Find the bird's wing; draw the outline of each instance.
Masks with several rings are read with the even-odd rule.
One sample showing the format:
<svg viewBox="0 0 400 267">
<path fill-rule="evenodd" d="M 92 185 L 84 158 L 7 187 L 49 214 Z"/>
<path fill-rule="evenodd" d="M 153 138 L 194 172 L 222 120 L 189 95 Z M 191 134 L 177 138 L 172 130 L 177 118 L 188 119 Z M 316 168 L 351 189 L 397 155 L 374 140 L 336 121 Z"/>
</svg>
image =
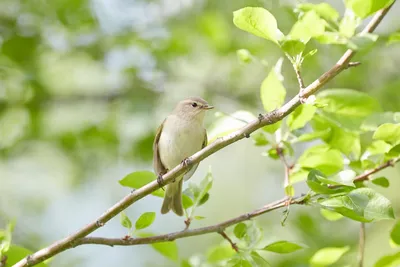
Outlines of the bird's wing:
<svg viewBox="0 0 400 267">
<path fill-rule="evenodd" d="M 153 145 L 153 165 L 156 175 L 165 174 L 167 171 L 161 160 L 159 152 L 159 141 L 164 123 L 165 123 L 165 120 L 164 120 L 157 130 Z"/>
<path fill-rule="evenodd" d="M 186 181 L 191 178 L 192 174 L 193 175 L 197 168 L 199 164 L 198 162 L 197 164 L 193 165 L 193 166 L 188 172 L 184 174 L 184 180 Z M 202 144 L 202 148 L 205 148 L 203 147 L 207 146 L 208 140 L 207 133 L 205 129 L 204 130 L 204 139 Z"/>
</svg>

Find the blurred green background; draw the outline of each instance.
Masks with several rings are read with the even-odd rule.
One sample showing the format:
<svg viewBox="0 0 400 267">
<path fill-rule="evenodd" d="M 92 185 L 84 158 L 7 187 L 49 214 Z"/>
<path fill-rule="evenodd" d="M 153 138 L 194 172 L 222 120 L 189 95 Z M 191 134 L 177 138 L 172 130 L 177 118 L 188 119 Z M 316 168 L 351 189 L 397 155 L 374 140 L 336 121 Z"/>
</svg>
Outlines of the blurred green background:
<svg viewBox="0 0 400 267">
<path fill-rule="evenodd" d="M 187 96 L 201 96 L 216 107 L 216 112 L 232 113 L 238 110 L 247 110 L 257 114 L 263 110 L 259 95 L 260 84 L 282 53 L 271 43 L 239 30 L 232 24 L 232 12 L 246 6 L 262 6 L 274 14 L 282 31 L 286 34 L 297 19 L 293 9 L 296 1 L 282 0 L 34 0 L 0 0 L 0 229 L 13 219 L 17 221 L 13 242 L 35 251 L 75 231 L 93 220 L 130 191 L 118 185 L 118 180 L 132 171 L 151 170 L 152 146 L 155 130 L 176 102 Z M 207 219 L 194 222 L 192 227 L 204 226 L 225 220 L 285 196 L 282 187 L 284 174 L 282 163 L 260 155 L 264 149 L 252 145 L 252 140 L 246 139 L 226 148 L 203 161 L 191 181 L 198 182 L 212 166 L 214 181 L 209 202 L 197 211 Z M 267 242 L 286 239 L 307 244 L 309 249 L 291 254 L 268 257 L 273 266 L 308 266 L 306 259 L 321 247 L 353 245 L 347 259 L 355 258 L 359 224 L 348 219 L 333 222 L 325 221 L 316 208 L 293 206 L 285 227 L 280 226 L 281 210 L 260 217 L 256 221 L 263 227 Z M 362 65 L 344 72 L 326 87 L 350 88 L 366 92 L 377 98 L 386 111 L 400 111 L 399 75 L 400 45 L 386 45 L 387 36 L 400 28 L 400 6 L 397 2 L 378 28 L 380 38 L 374 46 L 355 57 Z M 50 266 L 176 266 L 149 246 L 119 247 L 112 248 L 92 245 L 66 251 L 53 259 Z M 150 231 L 157 233 L 182 230 L 184 220 L 171 214 L 160 216 L 161 199 L 150 195 L 125 211 L 133 219 L 145 211 L 157 211 L 157 218 Z M 385 221 L 367 225 L 366 267 L 392 250 L 388 241 L 389 230 L 394 222 Z M 313 42 L 319 53 L 305 62 L 303 69 L 304 80 L 307 85 L 333 65 L 346 48 L 338 46 L 323 46 Z M 180 257 L 184 258 L 205 253 L 211 245 L 222 241 L 218 234 L 178 240 Z M 376 188 L 392 201 L 396 214 L 400 216 L 399 167 L 383 171 L 393 185 L 388 189 Z M 289 98 L 297 93 L 297 80 L 289 61 L 283 61 L 283 73 Z M 126 234 L 117 217 L 97 232 L 96 236 L 121 237 Z M 237 59 L 236 50 L 246 48 L 260 60 L 244 65 Z M 217 117 L 213 111 L 207 117 L 207 127 L 211 132 Z M 340 1 L 328 1 L 343 14 L 345 5 Z M 296 194 L 308 192 L 306 185 L 297 185 Z M 307 147 L 303 144 L 295 147 L 297 156 Z"/>
</svg>

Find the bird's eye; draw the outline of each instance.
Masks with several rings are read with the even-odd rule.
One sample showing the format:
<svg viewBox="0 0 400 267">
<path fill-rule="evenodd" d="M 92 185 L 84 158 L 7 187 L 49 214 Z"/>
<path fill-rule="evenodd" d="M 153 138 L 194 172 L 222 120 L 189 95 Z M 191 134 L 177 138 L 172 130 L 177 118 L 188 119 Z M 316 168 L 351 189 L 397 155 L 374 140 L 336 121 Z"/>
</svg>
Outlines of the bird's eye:
<svg viewBox="0 0 400 267">
<path fill-rule="evenodd" d="M 193 106 L 191 107 L 197 107 L 198 104 L 195 102 L 194 101 L 191 105 Z"/>
</svg>

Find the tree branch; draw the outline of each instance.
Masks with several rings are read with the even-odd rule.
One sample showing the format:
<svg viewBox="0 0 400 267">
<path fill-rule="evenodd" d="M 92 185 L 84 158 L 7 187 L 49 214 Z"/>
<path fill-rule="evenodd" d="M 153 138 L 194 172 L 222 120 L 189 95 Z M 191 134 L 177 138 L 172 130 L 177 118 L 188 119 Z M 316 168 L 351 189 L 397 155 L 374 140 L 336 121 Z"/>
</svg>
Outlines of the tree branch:
<svg viewBox="0 0 400 267">
<path fill-rule="evenodd" d="M 220 233 L 224 231 L 228 227 L 261 215 L 268 212 L 284 207 L 287 200 L 287 198 L 283 198 L 283 199 L 273 202 L 251 212 L 243 214 L 239 216 L 217 224 L 205 227 L 194 229 L 188 230 L 184 230 L 167 234 L 149 237 L 141 238 L 114 238 L 92 237 L 85 237 L 78 240 L 74 243 L 74 247 L 77 246 L 87 244 L 93 244 L 113 246 L 128 246 L 172 241 L 177 239 L 211 233 Z M 291 200 L 291 204 L 304 204 L 303 197 L 299 197 Z"/>
<path fill-rule="evenodd" d="M 102 226 L 122 211 L 137 201 L 150 194 L 159 188 L 157 181 L 153 181 L 129 194 L 105 212 L 95 221 L 90 223 L 75 233 L 70 235 L 65 238 L 58 241 L 47 247 L 40 250 L 16 263 L 13 267 L 19 267 L 32 266 L 41 262 L 63 251 L 73 247 L 82 239 Z M 280 108 L 269 113 L 258 117 L 259 118 L 249 123 L 240 129 L 226 136 L 219 138 L 214 142 L 193 155 L 188 159 L 193 163 L 198 163 L 204 159 L 225 147 L 246 137 L 261 127 L 275 123 L 281 120 L 292 112 L 300 105 L 300 98 L 298 94 Z M 344 70 L 356 52 L 348 49 L 335 65 L 302 91 L 302 96 L 306 98 L 318 91 L 323 86 Z M 390 6 L 377 12 L 362 32 L 369 33 L 375 29 L 391 7 Z M 162 177 L 166 185 L 177 177 L 189 168 L 181 164 L 171 170 Z M 203 234 L 203 232 L 194 232 L 192 233 Z M 187 230 L 190 232 L 195 230 Z"/>
<path fill-rule="evenodd" d="M 359 240 L 358 263 L 358 267 L 363 267 L 364 260 L 365 244 L 366 240 L 365 223 L 361 223 L 360 226 Z"/>
<path fill-rule="evenodd" d="M 239 248 L 238 247 L 229 237 L 224 231 L 219 231 L 221 232 L 218 232 L 221 236 L 229 242 L 232 248 L 233 249 L 237 252 L 239 252 Z"/>
</svg>

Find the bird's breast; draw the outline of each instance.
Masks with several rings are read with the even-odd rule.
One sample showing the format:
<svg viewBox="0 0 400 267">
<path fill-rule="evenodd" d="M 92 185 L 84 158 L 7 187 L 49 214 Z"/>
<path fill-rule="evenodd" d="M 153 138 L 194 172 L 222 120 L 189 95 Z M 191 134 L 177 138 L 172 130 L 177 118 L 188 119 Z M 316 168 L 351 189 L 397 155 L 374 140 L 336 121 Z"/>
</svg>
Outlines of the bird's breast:
<svg viewBox="0 0 400 267">
<path fill-rule="evenodd" d="M 173 118 L 165 122 L 160 138 L 159 143 L 159 152 L 161 160 L 164 165 L 167 169 L 171 169 L 179 164 L 186 158 L 192 155 L 201 149 L 204 139 L 204 129 L 202 125 L 198 123 L 191 123 L 183 121 L 176 122 Z"/>
</svg>

